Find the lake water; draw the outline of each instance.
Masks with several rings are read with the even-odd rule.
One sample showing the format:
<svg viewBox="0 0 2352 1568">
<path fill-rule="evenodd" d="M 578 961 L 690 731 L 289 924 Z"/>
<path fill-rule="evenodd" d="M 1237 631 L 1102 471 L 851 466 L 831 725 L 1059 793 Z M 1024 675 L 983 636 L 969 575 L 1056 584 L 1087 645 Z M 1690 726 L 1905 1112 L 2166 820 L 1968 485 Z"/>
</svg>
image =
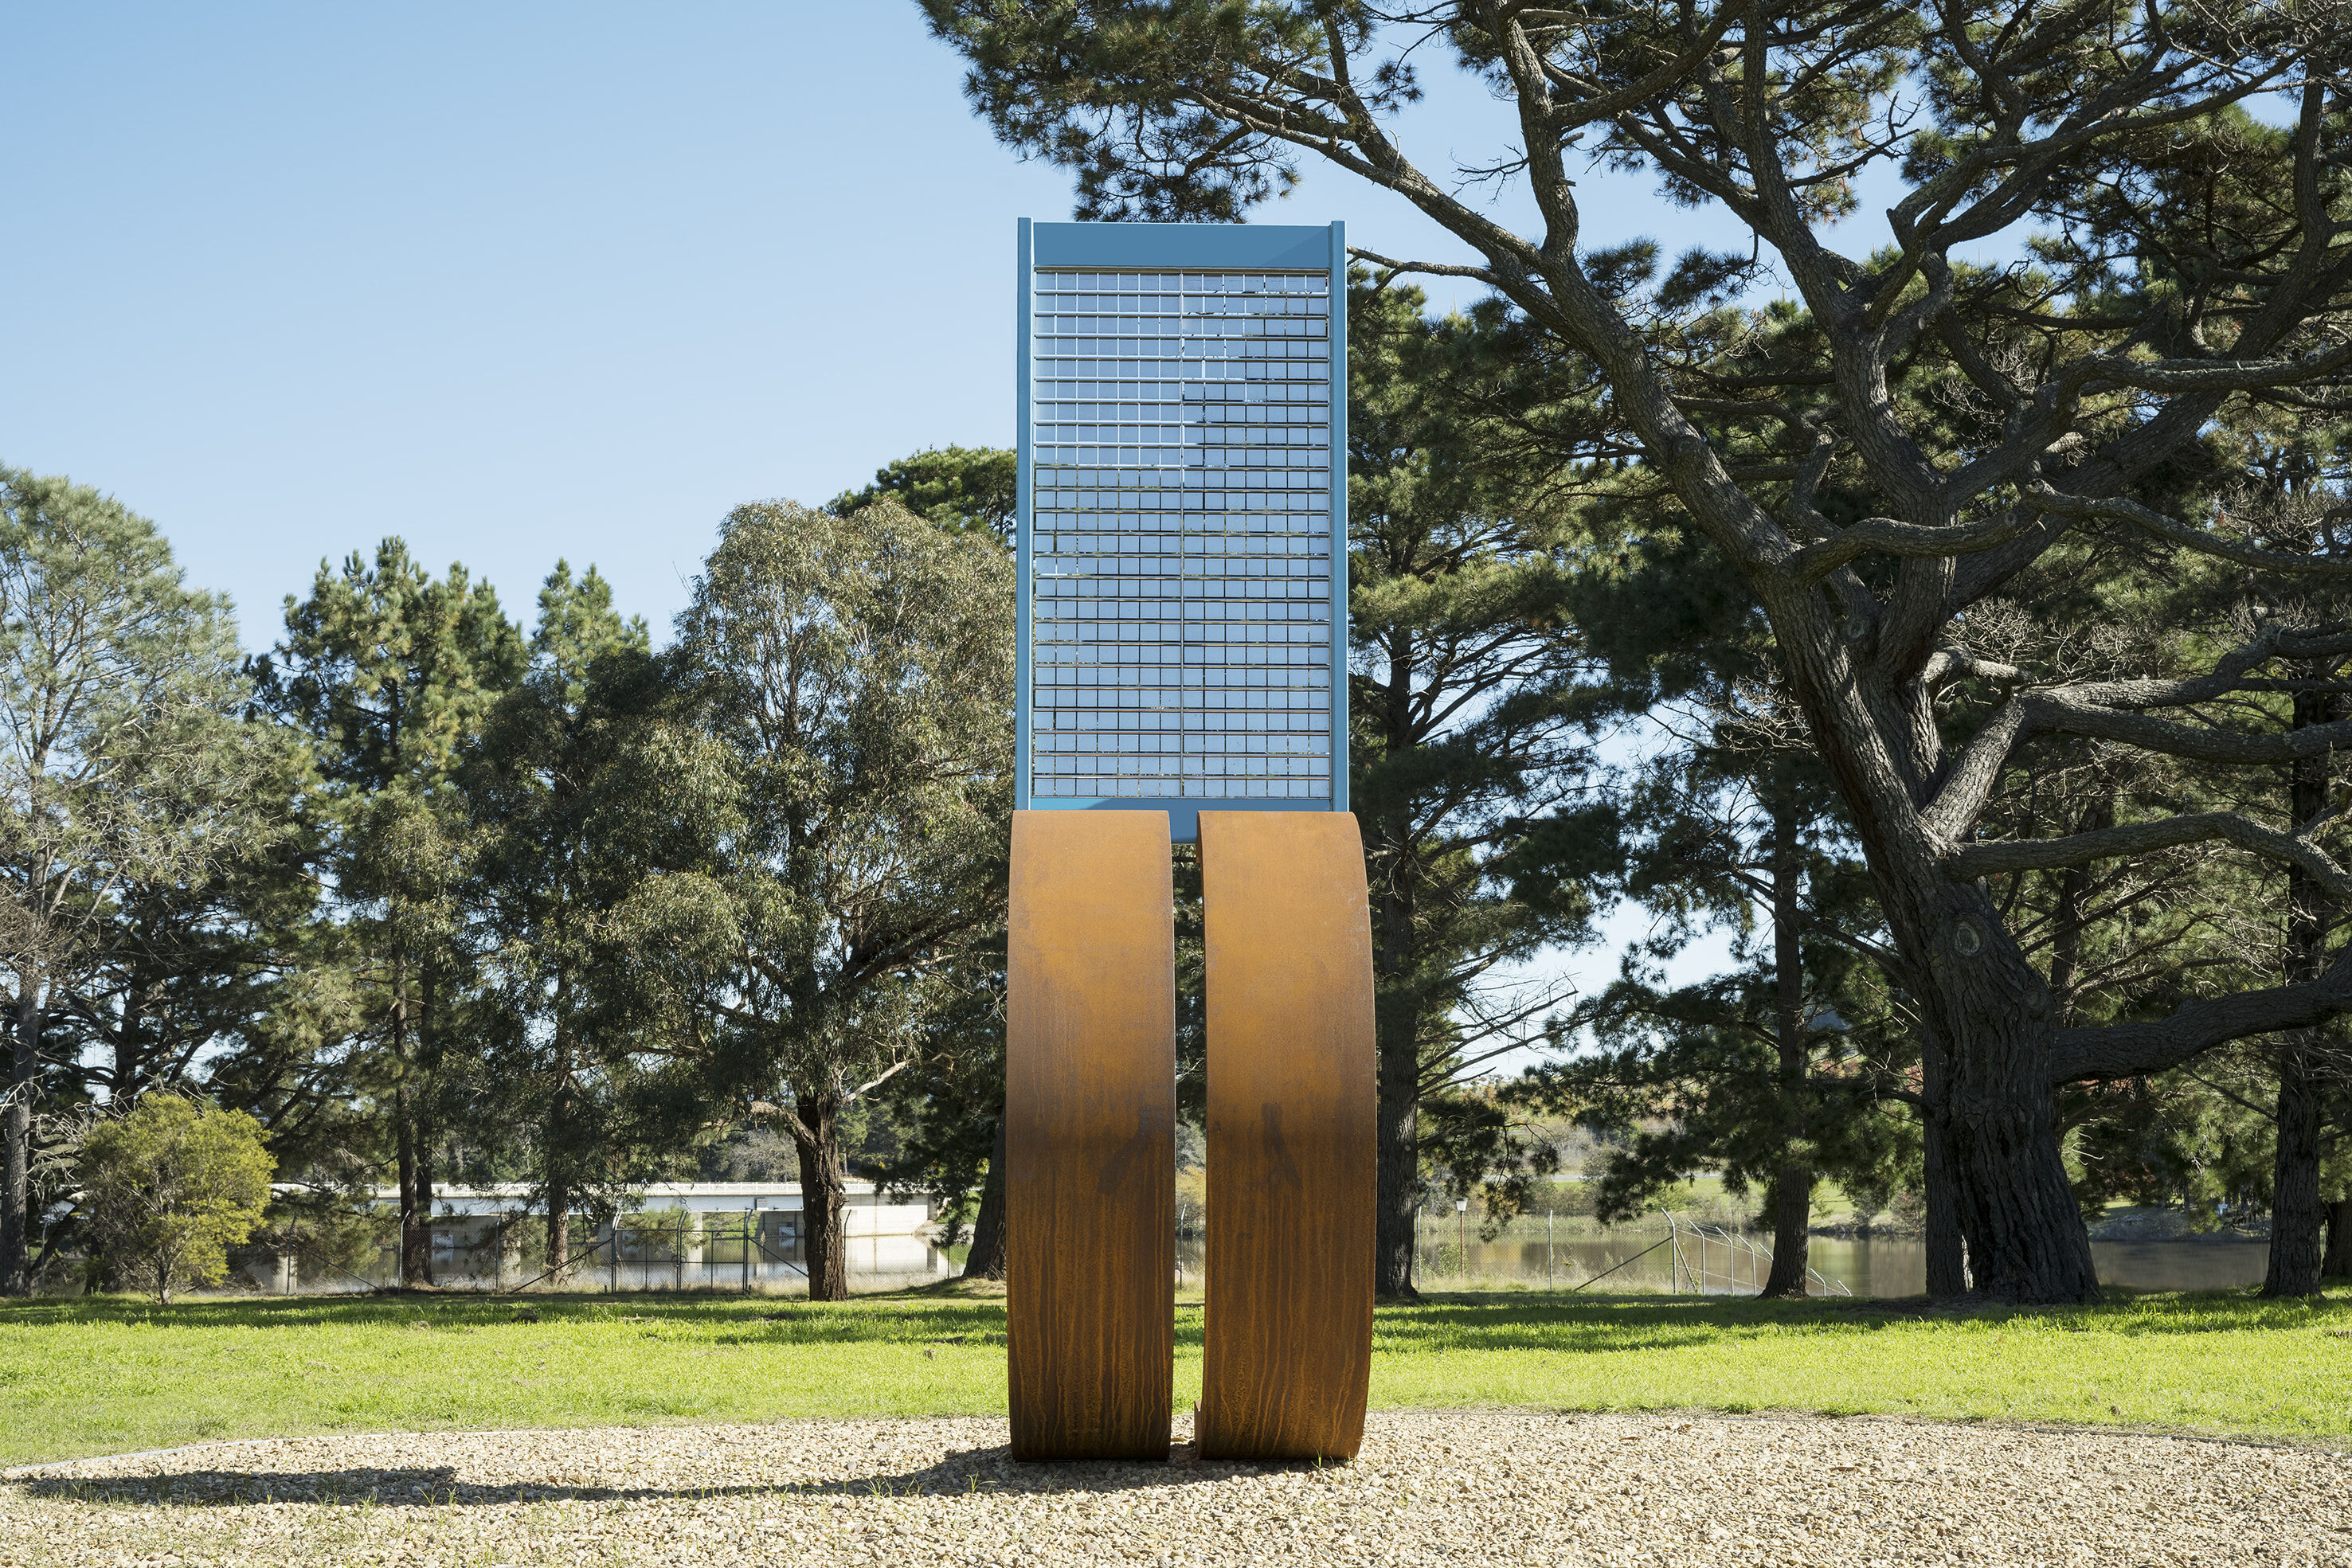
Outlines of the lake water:
<svg viewBox="0 0 2352 1568">
<path fill-rule="evenodd" d="M 1676 1274 L 1670 1248 L 1659 1246 L 1664 1231 L 1635 1228 L 1620 1237 L 1562 1239 L 1548 1249 L 1545 1240 L 1507 1238 L 1490 1243 L 1469 1241 L 1466 1276 L 1457 1246 L 1450 1241 L 1424 1248 L 1421 1278 L 1427 1288 L 1444 1289 L 1450 1279 L 1475 1283 L 1518 1282 L 1570 1289 L 1615 1269 L 1591 1289 L 1664 1291 L 1674 1288 Z M 2229 1239 L 2091 1243 L 2095 1262 L 2103 1283 L 2154 1290 L 2209 1290 L 2259 1284 L 2264 1276 L 2268 1245 L 2260 1239 Z M 1856 1297 L 1920 1296 L 1926 1290 L 1925 1245 L 1917 1239 L 1814 1237 L 1810 1245 L 1810 1264 L 1822 1277 L 1841 1282 Z M 1709 1292 L 1755 1290 L 1755 1260 L 1717 1244 L 1705 1261 Z M 1686 1260 L 1694 1255 L 1688 1238 L 1682 1242 Z M 1691 1289 L 1687 1265 L 1682 1276 L 1684 1290 Z"/>
</svg>

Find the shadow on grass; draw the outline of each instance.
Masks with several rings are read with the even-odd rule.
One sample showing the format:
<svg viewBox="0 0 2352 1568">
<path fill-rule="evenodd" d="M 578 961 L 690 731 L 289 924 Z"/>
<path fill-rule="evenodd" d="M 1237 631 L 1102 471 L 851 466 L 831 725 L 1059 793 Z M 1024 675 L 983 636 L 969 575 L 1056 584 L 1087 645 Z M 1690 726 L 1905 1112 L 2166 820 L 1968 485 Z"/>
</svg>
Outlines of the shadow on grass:
<svg viewBox="0 0 2352 1568">
<path fill-rule="evenodd" d="M 553 1481 L 488 1483 L 462 1481 L 454 1467 L 364 1468 L 271 1473 L 211 1469 L 150 1477 L 35 1477 L 16 1482 L 29 1496 L 53 1500 L 123 1507 L 233 1507 L 273 1503 L 337 1507 L 429 1508 L 499 1506 L 538 1502 L 610 1502 L 742 1497 L 941 1497 L 1134 1492 L 1188 1487 L 1286 1467 L 1202 1462 L 1174 1465 L 1154 1461 L 1087 1461 L 1016 1465 L 1003 1445 L 950 1452 L 934 1465 L 803 1484 L 680 1487 L 574 1485 Z"/>
<path fill-rule="evenodd" d="M 2142 1335 L 2293 1330 L 2352 1318 L 2352 1298 L 2341 1292 L 2315 1301 L 2265 1301 L 2237 1289 L 2200 1292 L 2138 1291 L 2114 1287 L 2099 1306 L 2023 1307 L 1976 1302 L 1938 1303 L 1927 1298 L 1809 1300 L 1801 1302 L 1634 1294 L 1572 1297 L 1537 1294 L 1425 1293 L 1417 1304 L 1382 1305 L 1375 1318 L 1375 1349 L 1391 1352 L 1532 1350 L 1567 1354 L 1669 1349 L 1769 1333 L 1863 1335 L 1906 1326 L 1937 1325 L 1961 1331 L 2006 1327 Z"/>
<path fill-rule="evenodd" d="M 1553 1354 L 1674 1348 L 1765 1333 L 1867 1334 L 1903 1325 L 1997 1326 L 2004 1323 L 2138 1335 L 2294 1329 L 2352 1315 L 2352 1298 L 2340 1289 L 2317 1302 L 2263 1301 L 2242 1290 L 2193 1292 L 2137 1292 L 2116 1288 L 2099 1306 L 2033 1308 L 1937 1303 L 1923 1298 L 1776 1301 L 1634 1293 L 1428 1292 L 1417 1303 L 1382 1303 L 1375 1317 L 1375 1345 L 1383 1352 L 1538 1350 Z M 405 1296 L 202 1298 L 163 1308 L 131 1296 L 0 1301 L 0 1328 L 110 1324 L 204 1330 L 392 1329 L 426 1333 L 521 1326 L 538 1330 L 626 1325 L 640 1333 L 737 1346 L 875 1343 L 988 1345 L 1004 1341 L 1003 1301 L 918 1290 L 831 1302 L 698 1292 L 524 1298 L 422 1293 Z M 1176 1306 L 1177 1342 L 1196 1348 L 1202 1338 L 1200 1302 Z"/>
</svg>

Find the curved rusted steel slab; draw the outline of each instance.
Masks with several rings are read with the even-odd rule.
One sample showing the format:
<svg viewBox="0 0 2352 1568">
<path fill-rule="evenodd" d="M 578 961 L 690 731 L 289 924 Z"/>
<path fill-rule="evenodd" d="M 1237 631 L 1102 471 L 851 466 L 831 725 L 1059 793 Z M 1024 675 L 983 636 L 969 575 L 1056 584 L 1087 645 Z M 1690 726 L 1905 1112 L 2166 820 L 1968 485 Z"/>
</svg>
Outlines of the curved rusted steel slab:
<svg viewBox="0 0 2352 1568">
<path fill-rule="evenodd" d="M 1202 1458 L 1354 1458 L 1363 1437 L 1372 1321 L 1375 1185 L 1376 1065 L 1367 883 L 1358 825 L 1350 813 L 1202 811 L 1200 821 L 1207 972 L 1208 1218 L 1204 1389 L 1195 1430 Z"/>
<path fill-rule="evenodd" d="M 1172 891 L 1169 818 L 1163 811 L 1016 811 L 1013 830 L 1008 965 L 1006 1094 L 1008 1344 L 1013 1458 L 1017 1459 L 1166 1458 L 1172 1393 L 1174 1021 Z"/>
</svg>

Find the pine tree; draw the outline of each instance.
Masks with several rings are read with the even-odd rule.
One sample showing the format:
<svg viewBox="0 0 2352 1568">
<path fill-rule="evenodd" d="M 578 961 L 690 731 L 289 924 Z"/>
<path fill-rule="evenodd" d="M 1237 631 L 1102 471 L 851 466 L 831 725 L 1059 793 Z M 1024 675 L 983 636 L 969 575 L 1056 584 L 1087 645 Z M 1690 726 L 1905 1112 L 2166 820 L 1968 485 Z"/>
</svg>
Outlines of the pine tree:
<svg viewBox="0 0 2352 1568">
<path fill-rule="evenodd" d="M 1595 562 L 1580 516 L 1527 480 L 1496 385 L 1512 329 L 1499 312 L 1433 319 L 1419 290 L 1358 272 L 1350 286 L 1349 455 L 1351 804 L 1363 831 L 1371 913 L 1379 1073 L 1377 1289 L 1393 1295 L 1412 1291 L 1414 1213 L 1433 1174 L 1458 1195 L 1483 1182 L 1490 1221 L 1517 1206 L 1528 1178 L 1549 1168 L 1549 1143 L 1518 1136 L 1507 1102 L 1470 1087 L 1491 1061 L 1543 1041 L 1546 1018 L 1566 999 L 1558 984 L 1511 981 L 1514 967 L 1585 935 L 1594 906 L 1591 887 L 1616 858 L 1613 811 L 1595 792 L 1591 734 L 1633 692 L 1581 637 L 1570 614 Z"/>
<path fill-rule="evenodd" d="M 2207 842 L 2273 859 L 2336 859 L 2252 831 L 2246 815 L 2161 808 L 2107 831 L 1987 844 L 1979 832 L 2000 781 L 2079 743 L 2212 768 L 2263 768 L 2352 740 L 2352 720 L 2251 733 L 2231 721 L 2279 667 L 2352 648 L 2352 629 L 2273 618 L 2203 643 L 2191 671 L 2083 681 L 2067 659 L 2022 666 L 1983 656 L 1976 634 L 2021 580 L 2087 551 L 2116 550 L 2148 585 L 2209 560 L 2323 579 L 2346 563 L 2258 542 L 2263 517 L 2205 505 L 2214 487 L 2180 479 L 2230 461 L 2210 433 L 2242 408 L 2339 409 L 2351 310 L 2342 74 L 2332 16 L 2233 1 L 2184 28 L 2165 10 L 1796 6 L 1708 16 L 1677 5 L 1317 7 L 923 0 L 934 31 L 970 59 L 969 95 L 1003 140 L 1073 169 L 1086 217 L 1234 219 L 1286 186 L 1301 156 L 1328 160 L 1419 209 L 1472 258 L 1394 264 L 1476 280 L 1509 302 L 1534 355 L 1589 367 L 1607 455 L 1717 552 L 1769 622 L 1773 657 L 1864 855 L 1924 1046 L 1930 1150 L 1948 1173 L 1978 1291 L 2043 1303 L 2095 1300 L 2097 1277 L 2065 1166 L 2057 1103 L 2064 1085 L 2161 1071 L 2241 1039 L 2316 1024 L 2352 1008 L 2352 956 L 2338 954 L 2320 977 L 2183 1000 L 2174 1011 L 2067 1027 L 1991 879 Z M 1575 175 L 1586 157 L 1654 174 L 1665 200 L 1716 205 L 1725 240 L 1664 270 L 1633 248 L 1596 245 Z M 1513 145 L 1455 175 L 1416 163 L 1398 127 L 1426 71 L 1450 63 L 1507 106 Z M 1709 319 L 1776 272 L 1802 330 L 1719 335 Z M 1850 254 L 1835 227 L 1874 172 L 1899 183 L 1890 245 Z M 2060 643 L 2069 652 L 2134 635 L 2110 606 L 2079 603 Z M 1523 190 L 1536 226 L 1517 233 L 1463 185 L 1497 179 Z M 2261 123 L 2242 107 L 2294 83 L 2293 126 Z M 1991 241 L 2023 259 L 1981 269 L 1966 254 Z"/>
<path fill-rule="evenodd" d="M 541 587 L 526 672 L 489 713 L 461 777 L 472 821 L 472 847 L 464 890 L 469 915 L 467 936 L 481 999 L 483 1071 L 470 1118 L 486 1147 L 525 1159 L 547 1219 L 549 1269 L 561 1272 L 574 1256 L 570 1219 L 579 1206 L 608 1212 L 650 1153 L 631 1093 L 634 1001 L 625 989 L 635 971 L 614 958 L 614 936 L 605 915 L 656 870 L 629 829 L 641 816 L 612 798 L 632 731 L 661 695 L 646 623 L 614 612 L 610 584 L 591 567 L 579 580 L 561 560 Z"/>
<path fill-rule="evenodd" d="M 436 1156 L 452 1084 L 443 1071 L 452 1011 L 462 986 L 460 890 L 467 830 L 457 779 L 462 752 L 526 664 L 524 643 L 488 583 L 475 584 L 457 564 L 437 581 L 391 538 L 369 562 L 354 552 L 338 572 L 322 560 L 308 599 L 286 601 L 286 637 L 257 666 L 262 703 L 309 738 L 320 780 L 310 809 L 322 833 L 322 867 L 340 921 L 339 937 L 356 992 L 357 1083 L 390 1126 L 401 1212 L 400 1279 L 408 1285 L 432 1283 L 430 1232 Z"/>
</svg>

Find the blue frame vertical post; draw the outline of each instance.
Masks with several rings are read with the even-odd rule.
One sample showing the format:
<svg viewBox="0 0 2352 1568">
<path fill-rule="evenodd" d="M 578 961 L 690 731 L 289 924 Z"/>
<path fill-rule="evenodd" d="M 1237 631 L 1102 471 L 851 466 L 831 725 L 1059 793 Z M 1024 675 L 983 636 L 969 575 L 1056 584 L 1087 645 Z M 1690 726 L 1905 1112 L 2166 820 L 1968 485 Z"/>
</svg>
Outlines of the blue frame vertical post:
<svg viewBox="0 0 2352 1568">
<path fill-rule="evenodd" d="M 1015 810 L 1030 810 L 1031 702 L 1031 570 L 1033 491 L 1031 471 L 1033 441 L 1032 350 L 1033 225 L 1030 218 L 1018 219 L 1016 306 L 1016 495 L 1015 525 L 1016 612 Z"/>
<path fill-rule="evenodd" d="M 1349 811 L 1349 590 L 1347 462 L 1349 377 L 1347 335 L 1347 254 L 1343 221 L 1330 224 L 1331 469 L 1332 601 L 1332 810 Z"/>
</svg>

